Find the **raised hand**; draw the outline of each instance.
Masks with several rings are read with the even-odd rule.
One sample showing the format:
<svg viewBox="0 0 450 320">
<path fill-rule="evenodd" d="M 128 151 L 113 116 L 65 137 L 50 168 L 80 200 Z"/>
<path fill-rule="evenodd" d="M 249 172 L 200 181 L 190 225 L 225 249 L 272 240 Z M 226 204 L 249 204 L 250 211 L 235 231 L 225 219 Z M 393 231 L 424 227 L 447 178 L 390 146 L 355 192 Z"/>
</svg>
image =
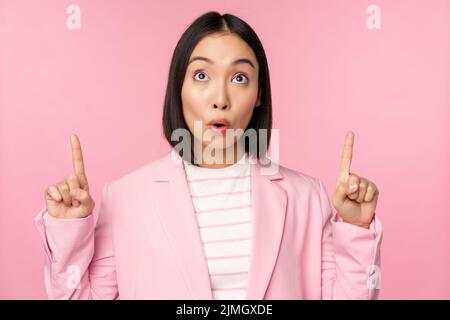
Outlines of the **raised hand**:
<svg viewBox="0 0 450 320">
<path fill-rule="evenodd" d="M 347 132 L 341 161 L 340 170 L 337 179 L 335 192 L 332 199 L 333 205 L 343 220 L 345 222 L 366 228 L 369 228 L 371 222 L 374 216 L 378 198 L 379 190 L 375 184 L 367 179 L 350 172 L 350 167 L 353 153 L 354 133 L 350 131 Z"/>
<path fill-rule="evenodd" d="M 45 194 L 45 198 L 47 210 L 50 215 L 56 218 L 65 219 L 77 219 L 86 217 L 90 215 L 94 209 L 95 203 L 91 196 L 90 197 L 88 182 L 85 173 L 84 164 L 81 146 L 78 138 L 75 134 L 71 134 L 71 141 L 73 165 L 73 173 L 61 181 L 49 186 L 46 190 Z"/>
</svg>

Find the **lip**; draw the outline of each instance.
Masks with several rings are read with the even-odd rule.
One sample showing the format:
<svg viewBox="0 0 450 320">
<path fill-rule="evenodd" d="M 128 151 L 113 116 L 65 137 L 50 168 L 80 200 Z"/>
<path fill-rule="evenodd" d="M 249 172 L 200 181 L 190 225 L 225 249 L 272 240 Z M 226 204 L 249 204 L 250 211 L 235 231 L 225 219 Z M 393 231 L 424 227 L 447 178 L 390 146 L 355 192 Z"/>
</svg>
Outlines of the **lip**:
<svg viewBox="0 0 450 320">
<path fill-rule="evenodd" d="M 224 119 L 216 119 L 209 122 L 208 127 L 213 133 L 223 135 L 229 127 L 230 126 L 228 121 Z M 213 124 L 222 124 L 222 126 L 221 127 L 217 127 Z"/>
<path fill-rule="evenodd" d="M 208 125 L 212 125 L 217 124 L 215 123 L 226 125 L 224 126 L 229 126 L 229 122 L 227 120 L 223 119 L 213 119 L 215 120 L 211 120 Z"/>
</svg>

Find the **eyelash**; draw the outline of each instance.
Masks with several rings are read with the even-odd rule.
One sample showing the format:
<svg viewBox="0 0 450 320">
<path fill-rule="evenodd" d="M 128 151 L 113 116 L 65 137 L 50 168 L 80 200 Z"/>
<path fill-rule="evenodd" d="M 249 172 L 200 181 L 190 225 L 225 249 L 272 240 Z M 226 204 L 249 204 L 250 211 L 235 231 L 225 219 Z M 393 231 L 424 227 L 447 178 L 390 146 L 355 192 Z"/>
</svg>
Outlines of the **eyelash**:
<svg viewBox="0 0 450 320">
<path fill-rule="evenodd" d="M 238 73 L 238 75 L 237 73 L 233 79 L 237 77 L 237 76 L 241 76 L 245 78 L 248 81 L 244 82 L 240 82 L 240 83 L 238 81 L 238 84 L 243 84 L 247 84 L 249 80 L 247 76 L 243 73 Z M 202 82 L 205 80 L 199 80 L 195 78 L 198 74 L 202 73 L 206 75 L 207 76 L 205 72 L 203 71 L 196 71 L 193 76 L 194 78 L 194 80 Z"/>
</svg>

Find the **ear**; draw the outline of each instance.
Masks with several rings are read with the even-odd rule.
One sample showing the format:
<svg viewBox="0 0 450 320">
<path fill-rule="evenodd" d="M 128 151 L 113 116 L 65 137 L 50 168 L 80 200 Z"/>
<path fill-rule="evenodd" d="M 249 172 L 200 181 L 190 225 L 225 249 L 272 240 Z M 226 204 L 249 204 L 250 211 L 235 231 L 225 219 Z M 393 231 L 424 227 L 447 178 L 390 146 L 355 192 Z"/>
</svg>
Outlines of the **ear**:
<svg viewBox="0 0 450 320">
<path fill-rule="evenodd" d="M 255 106 L 255 107 L 259 107 L 261 104 L 261 91 L 260 89 L 258 95 L 257 100 Z"/>
</svg>

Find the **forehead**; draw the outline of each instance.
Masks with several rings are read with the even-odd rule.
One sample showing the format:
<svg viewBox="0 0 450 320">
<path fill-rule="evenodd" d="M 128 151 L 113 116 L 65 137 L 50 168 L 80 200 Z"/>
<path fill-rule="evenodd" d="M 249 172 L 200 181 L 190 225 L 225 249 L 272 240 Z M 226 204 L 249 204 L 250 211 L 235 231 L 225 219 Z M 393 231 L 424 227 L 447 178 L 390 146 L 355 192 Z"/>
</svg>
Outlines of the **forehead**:
<svg viewBox="0 0 450 320">
<path fill-rule="evenodd" d="M 256 64 L 258 63 L 255 55 L 251 47 L 237 35 L 232 33 L 215 33 L 204 37 L 200 40 L 192 52 L 191 57 L 196 56 L 203 56 L 211 59 L 216 63 L 227 64 L 231 64 L 234 60 L 242 58 L 248 58 Z"/>
</svg>

